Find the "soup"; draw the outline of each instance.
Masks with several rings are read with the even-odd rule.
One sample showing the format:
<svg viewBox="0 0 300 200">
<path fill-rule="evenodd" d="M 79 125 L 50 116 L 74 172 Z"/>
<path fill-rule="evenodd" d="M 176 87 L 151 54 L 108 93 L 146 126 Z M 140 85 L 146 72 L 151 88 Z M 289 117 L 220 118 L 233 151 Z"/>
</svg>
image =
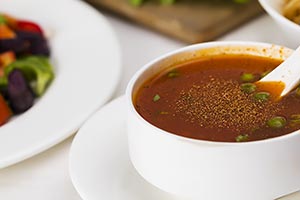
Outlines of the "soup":
<svg viewBox="0 0 300 200">
<path fill-rule="evenodd" d="M 284 135 L 300 129 L 300 88 L 296 89 L 278 101 L 276 94 L 280 93 L 284 86 L 277 83 L 269 83 L 263 87 L 254 83 L 280 64 L 282 61 L 263 57 L 244 55 L 222 55 L 207 58 L 202 58 L 171 67 L 169 69 L 162 71 L 145 81 L 134 96 L 134 104 L 137 111 L 143 118 L 155 126 L 174 134 L 190 138 L 213 141 L 232 142 L 242 142 L 260 140 Z"/>
</svg>

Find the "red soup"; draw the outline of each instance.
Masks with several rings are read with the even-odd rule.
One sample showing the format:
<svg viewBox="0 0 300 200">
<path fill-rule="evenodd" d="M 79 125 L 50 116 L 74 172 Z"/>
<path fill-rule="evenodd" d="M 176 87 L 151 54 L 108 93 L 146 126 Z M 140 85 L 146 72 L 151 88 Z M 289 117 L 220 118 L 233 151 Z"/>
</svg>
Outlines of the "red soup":
<svg viewBox="0 0 300 200">
<path fill-rule="evenodd" d="M 282 85 L 271 83 L 262 89 L 261 85 L 253 84 L 258 80 L 281 63 L 283 61 L 253 56 L 222 55 L 211 58 L 203 58 L 178 65 L 163 71 L 145 81 L 138 91 L 134 98 L 135 107 L 138 112 L 145 120 L 162 129 L 177 135 L 197 139 L 214 141 L 233 142 L 240 142 L 260 140 L 284 135 L 300 129 L 300 87 L 297 88 L 289 94 L 279 100 L 275 98 L 276 94 L 282 90 Z"/>
</svg>

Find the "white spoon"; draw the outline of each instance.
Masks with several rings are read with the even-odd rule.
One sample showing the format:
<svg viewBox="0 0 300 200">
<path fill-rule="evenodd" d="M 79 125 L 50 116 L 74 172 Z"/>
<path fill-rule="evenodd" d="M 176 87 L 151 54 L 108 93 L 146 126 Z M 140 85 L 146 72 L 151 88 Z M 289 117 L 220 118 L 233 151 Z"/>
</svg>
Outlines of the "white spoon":
<svg viewBox="0 0 300 200">
<path fill-rule="evenodd" d="M 292 193 L 276 199 L 274 200 L 299 200 L 300 198 L 300 191 L 298 191 L 293 193 Z"/>
<path fill-rule="evenodd" d="M 280 95 L 280 97 L 284 96 L 297 86 L 300 82 L 300 45 L 292 54 L 291 56 L 290 56 L 282 63 L 268 74 L 265 77 L 258 81 L 258 83 L 263 82 L 280 82 L 284 83 L 284 88 Z"/>
</svg>

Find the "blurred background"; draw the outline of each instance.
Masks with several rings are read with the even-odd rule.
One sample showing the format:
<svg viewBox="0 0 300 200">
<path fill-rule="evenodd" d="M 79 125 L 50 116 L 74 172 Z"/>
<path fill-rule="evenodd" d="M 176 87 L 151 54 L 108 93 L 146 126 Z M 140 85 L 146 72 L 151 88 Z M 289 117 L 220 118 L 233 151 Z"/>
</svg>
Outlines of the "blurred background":
<svg viewBox="0 0 300 200">
<path fill-rule="evenodd" d="M 101 10 L 107 10 L 121 17 L 132 21 L 176 39 L 189 43 L 194 43 L 212 40 L 248 21 L 258 16 L 263 13 L 263 9 L 259 4 L 257 0 L 176 0 L 150 0 L 146 1 L 142 0 L 85 0 L 90 4 Z"/>
</svg>

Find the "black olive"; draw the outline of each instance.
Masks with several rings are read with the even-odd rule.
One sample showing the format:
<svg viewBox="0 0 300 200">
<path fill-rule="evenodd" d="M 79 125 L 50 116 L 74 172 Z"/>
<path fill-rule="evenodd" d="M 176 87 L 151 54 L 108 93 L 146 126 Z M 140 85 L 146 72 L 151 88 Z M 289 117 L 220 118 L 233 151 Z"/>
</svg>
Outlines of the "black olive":
<svg viewBox="0 0 300 200">
<path fill-rule="evenodd" d="M 13 112 L 17 114 L 23 112 L 27 110 L 33 105 L 34 101 L 34 94 L 26 80 L 21 71 L 17 69 L 14 69 L 8 76 L 8 81 L 7 92 L 11 108 L 12 108 Z"/>
</svg>

